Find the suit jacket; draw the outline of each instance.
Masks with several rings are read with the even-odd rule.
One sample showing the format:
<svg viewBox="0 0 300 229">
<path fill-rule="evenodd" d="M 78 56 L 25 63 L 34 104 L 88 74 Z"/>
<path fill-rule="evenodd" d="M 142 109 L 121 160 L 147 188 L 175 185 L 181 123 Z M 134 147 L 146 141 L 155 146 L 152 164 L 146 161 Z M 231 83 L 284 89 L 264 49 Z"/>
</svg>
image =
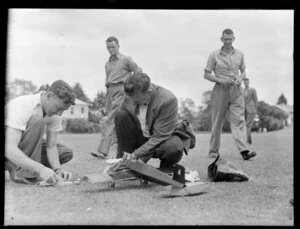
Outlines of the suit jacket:
<svg viewBox="0 0 300 229">
<path fill-rule="evenodd" d="M 248 91 L 249 89 L 248 95 L 245 94 L 245 90 L 244 89 L 245 99 L 245 108 L 248 113 L 256 113 L 257 111 L 258 102 L 256 90 L 253 88 L 249 88 Z"/>
<path fill-rule="evenodd" d="M 150 88 L 152 92 L 148 106 L 146 117 L 146 123 L 149 129 L 150 138 L 147 142 L 133 152 L 139 157 L 149 155 L 149 151 L 164 141 L 171 137 L 177 125 L 178 121 L 178 101 L 175 95 L 170 91 L 160 86 L 151 83 Z M 131 113 L 131 114 L 135 115 L 136 106 L 133 102 L 129 97 L 125 95 L 122 103 L 119 109 L 125 109 Z M 117 143 L 116 133 L 114 128 L 112 135 L 112 143 Z"/>
</svg>

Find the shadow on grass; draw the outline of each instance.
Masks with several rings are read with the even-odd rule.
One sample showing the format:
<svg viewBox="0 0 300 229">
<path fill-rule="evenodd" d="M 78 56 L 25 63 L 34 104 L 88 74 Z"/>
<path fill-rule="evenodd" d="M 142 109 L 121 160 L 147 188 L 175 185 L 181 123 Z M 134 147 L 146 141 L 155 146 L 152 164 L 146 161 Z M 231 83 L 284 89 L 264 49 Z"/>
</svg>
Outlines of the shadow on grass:
<svg viewBox="0 0 300 229">
<path fill-rule="evenodd" d="M 209 193 L 205 191 L 199 193 L 186 195 L 178 196 L 163 196 L 163 198 L 170 199 L 181 197 L 191 197 L 201 195 Z"/>
<path fill-rule="evenodd" d="M 153 186 L 157 186 L 159 185 L 154 183 L 146 185 L 134 184 L 122 184 L 122 186 L 117 186 L 118 185 L 116 181 L 116 186 L 117 187 L 108 187 L 102 186 L 104 185 L 99 186 L 99 188 L 91 190 L 86 190 L 82 191 L 85 193 L 89 193 L 89 194 L 93 193 L 104 192 L 114 192 L 124 190 L 135 190 L 151 188 Z"/>
</svg>

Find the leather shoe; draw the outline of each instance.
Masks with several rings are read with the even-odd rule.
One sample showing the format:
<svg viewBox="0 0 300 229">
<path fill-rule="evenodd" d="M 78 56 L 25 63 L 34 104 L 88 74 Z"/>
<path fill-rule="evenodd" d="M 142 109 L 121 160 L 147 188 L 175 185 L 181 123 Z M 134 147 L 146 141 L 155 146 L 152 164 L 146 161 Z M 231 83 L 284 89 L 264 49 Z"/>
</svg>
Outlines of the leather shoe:
<svg viewBox="0 0 300 229">
<path fill-rule="evenodd" d="M 256 154 L 254 151 L 249 152 L 251 151 L 244 151 L 242 152 L 241 153 L 241 154 L 244 160 L 248 160 L 253 157 L 257 155 Z"/>
</svg>

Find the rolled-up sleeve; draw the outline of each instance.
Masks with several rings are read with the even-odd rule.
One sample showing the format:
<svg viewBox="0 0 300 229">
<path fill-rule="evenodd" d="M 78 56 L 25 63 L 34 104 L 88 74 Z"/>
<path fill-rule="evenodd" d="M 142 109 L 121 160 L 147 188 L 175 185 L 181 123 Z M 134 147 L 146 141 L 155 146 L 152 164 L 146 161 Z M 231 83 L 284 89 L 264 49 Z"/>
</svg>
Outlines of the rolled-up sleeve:
<svg viewBox="0 0 300 229">
<path fill-rule="evenodd" d="M 128 57 L 127 62 L 127 64 L 128 70 L 136 73 L 138 72 L 142 72 L 142 69 L 133 61 L 131 57 Z"/>
<path fill-rule="evenodd" d="M 205 72 L 206 71 L 210 73 L 213 71 L 216 64 L 216 60 L 215 55 L 214 53 L 211 53 L 208 58 L 207 63 L 205 68 Z"/>
</svg>

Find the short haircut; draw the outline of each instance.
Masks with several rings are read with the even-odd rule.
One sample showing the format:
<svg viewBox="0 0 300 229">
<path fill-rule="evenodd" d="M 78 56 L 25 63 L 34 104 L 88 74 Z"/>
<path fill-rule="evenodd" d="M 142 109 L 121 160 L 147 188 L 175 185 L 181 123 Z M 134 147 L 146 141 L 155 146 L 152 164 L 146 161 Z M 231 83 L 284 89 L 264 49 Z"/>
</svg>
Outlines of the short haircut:
<svg viewBox="0 0 300 229">
<path fill-rule="evenodd" d="M 227 28 L 228 29 L 226 29 L 222 32 L 222 36 L 225 32 L 225 34 L 233 34 L 233 31 L 232 30 Z"/>
<path fill-rule="evenodd" d="M 113 36 L 110 37 L 106 39 L 106 43 L 115 41 L 118 45 L 119 43 L 119 42 L 117 38 Z"/>
<path fill-rule="evenodd" d="M 150 86 L 150 79 L 148 75 L 144 73 L 139 72 L 133 74 L 127 78 L 124 84 L 124 89 L 125 93 L 129 96 L 134 96 L 139 93 L 141 93 L 145 94 L 149 88 Z"/>
<path fill-rule="evenodd" d="M 52 84 L 47 91 L 50 92 L 51 92 L 57 96 L 59 98 L 66 104 L 70 104 L 74 105 L 75 103 L 76 94 L 75 93 L 72 87 L 64 81 L 62 80 L 58 80 L 52 83 Z"/>
</svg>

